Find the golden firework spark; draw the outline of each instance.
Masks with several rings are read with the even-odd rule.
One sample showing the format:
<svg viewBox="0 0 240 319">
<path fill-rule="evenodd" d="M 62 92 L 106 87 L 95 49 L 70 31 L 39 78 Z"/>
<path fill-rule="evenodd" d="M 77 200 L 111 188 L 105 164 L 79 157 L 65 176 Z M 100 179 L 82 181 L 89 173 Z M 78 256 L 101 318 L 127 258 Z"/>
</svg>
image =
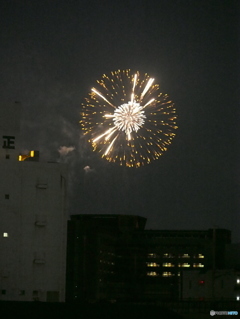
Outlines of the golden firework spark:
<svg viewBox="0 0 240 319">
<path fill-rule="evenodd" d="M 89 135 L 89 140 L 93 146 L 94 150 L 99 152 L 102 156 L 111 162 L 115 162 L 130 167 L 139 167 L 155 159 L 159 158 L 171 143 L 175 135 L 175 130 L 177 129 L 176 120 L 177 119 L 176 110 L 173 103 L 166 94 L 159 93 L 159 85 L 154 83 L 154 79 L 145 74 L 141 77 L 139 72 L 133 73 L 129 70 L 111 72 L 110 77 L 104 74 L 101 79 L 97 81 L 98 87 L 92 89 L 82 106 L 81 118 L 80 123 L 85 134 Z"/>
</svg>

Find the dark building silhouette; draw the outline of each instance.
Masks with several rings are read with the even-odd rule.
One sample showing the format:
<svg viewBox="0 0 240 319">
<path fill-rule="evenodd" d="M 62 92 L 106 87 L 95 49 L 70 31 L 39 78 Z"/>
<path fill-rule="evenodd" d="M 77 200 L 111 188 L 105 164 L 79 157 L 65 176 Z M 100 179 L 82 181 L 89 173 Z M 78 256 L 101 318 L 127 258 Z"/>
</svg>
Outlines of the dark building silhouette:
<svg viewBox="0 0 240 319">
<path fill-rule="evenodd" d="M 154 302 L 164 300 L 178 300 L 181 295 L 181 277 L 182 271 L 194 270 L 223 269 L 225 265 L 225 246 L 231 242 L 231 232 L 224 229 L 194 230 L 145 230 L 146 218 L 138 216 L 122 215 L 72 215 L 68 225 L 68 242 L 66 288 L 66 301 L 72 302 L 83 301 L 93 302 L 102 300 L 143 301 Z"/>
</svg>

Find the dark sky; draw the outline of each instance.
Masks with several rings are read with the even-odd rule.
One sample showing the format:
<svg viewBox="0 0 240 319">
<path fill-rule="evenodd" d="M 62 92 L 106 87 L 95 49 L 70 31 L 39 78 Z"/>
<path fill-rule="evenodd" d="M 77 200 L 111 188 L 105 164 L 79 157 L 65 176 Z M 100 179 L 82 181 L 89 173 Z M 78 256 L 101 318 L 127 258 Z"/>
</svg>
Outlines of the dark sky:
<svg viewBox="0 0 240 319">
<path fill-rule="evenodd" d="M 148 218 L 147 228 L 155 229 L 206 229 L 212 227 L 220 227 L 232 230 L 234 241 L 240 241 L 239 162 L 239 28 L 239 9 L 237 0 L 217 1 L 190 0 L 86 1 L 32 1 L 0 1 L 0 93 L 2 107 L 16 100 L 22 102 L 22 150 L 40 149 L 42 159 L 55 160 L 69 163 L 70 213 L 115 213 L 138 214 Z M 119 69 L 129 68 L 149 73 L 160 85 L 162 93 L 168 93 L 176 105 L 179 118 L 177 135 L 169 149 L 158 161 L 139 169 L 124 169 L 100 159 L 83 137 L 79 126 L 81 103 L 95 82 L 102 74 Z M 58 151 L 61 146 L 75 147 L 74 151 L 62 156 Z M 83 170 L 88 165 L 91 171 Z"/>
</svg>

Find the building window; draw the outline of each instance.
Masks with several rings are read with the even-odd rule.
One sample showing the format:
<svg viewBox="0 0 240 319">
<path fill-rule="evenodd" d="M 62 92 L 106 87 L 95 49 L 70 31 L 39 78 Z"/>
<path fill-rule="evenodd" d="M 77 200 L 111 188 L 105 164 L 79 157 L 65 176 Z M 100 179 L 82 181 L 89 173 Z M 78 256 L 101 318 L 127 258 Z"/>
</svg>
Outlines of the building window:
<svg viewBox="0 0 240 319">
<path fill-rule="evenodd" d="M 4 288 L 2 291 L 1 289 L 1 294 L 4 295 L 6 295 L 6 290 Z"/>
<path fill-rule="evenodd" d="M 32 292 L 32 295 L 33 301 L 38 301 L 39 300 L 38 291 L 37 292 L 36 290 Z"/>
<path fill-rule="evenodd" d="M 25 295 L 25 290 L 20 290 L 19 293 L 19 295 Z"/>
<path fill-rule="evenodd" d="M 9 199 L 10 197 L 10 195 L 9 194 L 5 194 L 5 199 Z"/>
<path fill-rule="evenodd" d="M 178 263 L 178 267 L 184 267 L 185 268 L 190 267 L 190 264 L 188 263 Z"/>
<path fill-rule="evenodd" d="M 147 267 L 159 267 L 159 264 L 158 264 L 154 262 L 147 262 Z"/>
<path fill-rule="evenodd" d="M 176 266 L 172 263 L 163 263 L 162 266 L 165 267 L 174 267 Z"/>
<path fill-rule="evenodd" d="M 195 255 L 194 254 L 194 258 L 204 258 L 204 255 L 200 253 Z"/>
<path fill-rule="evenodd" d="M 237 279 L 236 283 L 237 281 L 237 284 L 240 284 L 240 279 Z"/>
<path fill-rule="evenodd" d="M 163 272 L 162 275 L 164 277 L 173 277 L 171 276 L 175 275 L 170 272 Z"/>
<path fill-rule="evenodd" d="M 205 281 L 203 280 L 199 280 L 198 284 L 199 282 L 199 285 L 204 285 L 205 283 Z"/>
<path fill-rule="evenodd" d="M 42 183 L 40 184 L 39 182 L 37 185 L 36 183 L 36 188 L 41 189 L 47 189 L 48 186 L 47 183 Z"/>
<path fill-rule="evenodd" d="M 182 258 L 190 258 L 190 255 L 188 254 L 181 254 L 177 257 Z"/>
<path fill-rule="evenodd" d="M 8 159 L 10 159 L 10 155 L 8 154 L 6 154 L 5 158 Z"/>
<path fill-rule="evenodd" d="M 193 267 L 196 268 L 202 268 L 205 266 L 203 264 L 199 263 L 193 263 Z"/>
<path fill-rule="evenodd" d="M 9 236 L 7 232 L 4 232 L 3 234 L 3 238 L 4 236 L 5 238 Z"/>
<path fill-rule="evenodd" d="M 236 299 L 238 302 L 240 300 L 240 296 L 237 296 Z"/>
<path fill-rule="evenodd" d="M 160 275 L 156 272 L 147 272 L 147 276 L 157 276 Z"/>
</svg>

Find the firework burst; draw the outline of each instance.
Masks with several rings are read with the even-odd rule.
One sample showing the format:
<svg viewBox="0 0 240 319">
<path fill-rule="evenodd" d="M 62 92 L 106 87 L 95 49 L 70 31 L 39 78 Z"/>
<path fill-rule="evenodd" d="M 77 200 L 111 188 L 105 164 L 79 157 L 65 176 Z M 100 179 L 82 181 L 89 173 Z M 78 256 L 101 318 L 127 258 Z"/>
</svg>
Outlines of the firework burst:
<svg viewBox="0 0 240 319">
<path fill-rule="evenodd" d="M 154 83 L 154 79 L 145 74 L 142 77 L 139 72 L 133 73 L 129 70 L 111 72 L 110 77 L 104 74 L 101 79 L 97 81 L 97 87 L 92 89 L 82 106 L 81 118 L 80 123 L 85 134 L 89 136 L 89 139 L 95 151 L 97 151 L 110 162 L 115 162 L 128 167 L 139 167 L 158 158 L 165 152 L 175 136 L 176 124 L 176 110 L 173 102 L 169 99 L 168 95 L 159 92 L 159 85 Z"/>
</svg>

